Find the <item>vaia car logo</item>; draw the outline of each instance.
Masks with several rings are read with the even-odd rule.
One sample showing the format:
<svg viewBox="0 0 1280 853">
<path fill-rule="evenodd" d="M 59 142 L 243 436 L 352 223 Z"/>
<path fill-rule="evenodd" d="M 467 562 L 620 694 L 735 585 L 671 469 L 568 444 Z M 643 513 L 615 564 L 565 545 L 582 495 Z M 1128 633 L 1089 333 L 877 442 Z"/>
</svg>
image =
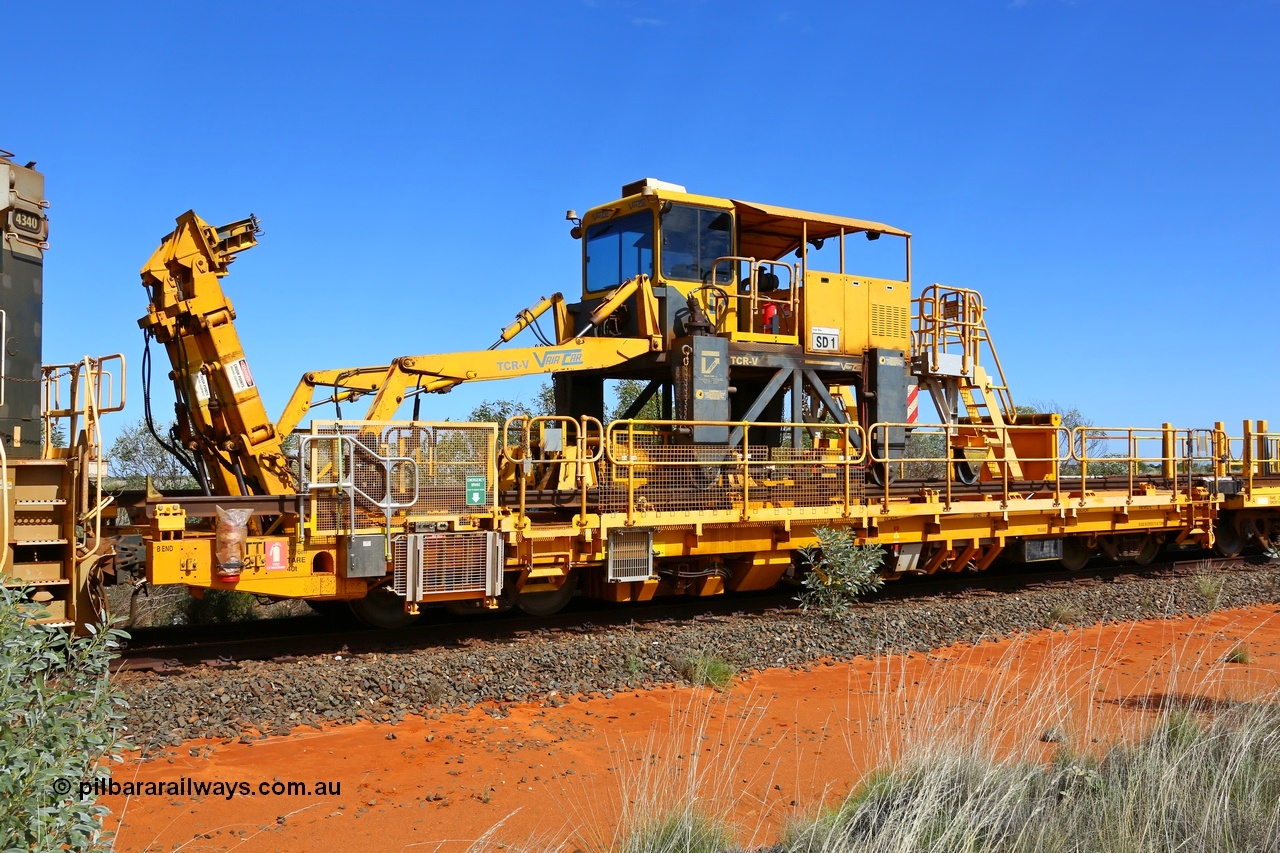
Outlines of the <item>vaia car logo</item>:
<svg viewBox="0 0 1280 853">
<path fill-rule="evenodd" d="M 581 349 L 548 352 L 542 355 L 535 352 L 534 356 L 538 363 L 539 367 L 580 365 L 583 361 L 583 353 Z"/>
<path fill-rule="evenodd" d="M 580 347 L 575 349 L 561 350 L 542 353 L 534 352 L 534 360 L 539 368 L 562 367 L 581 365 L 583 361 L 583 351 Z M 497 369 L 505 371 L 517 371 L 529 369 L 530 363 L 528 359 L 519 359 L 497 362 Z"/>
</svg>

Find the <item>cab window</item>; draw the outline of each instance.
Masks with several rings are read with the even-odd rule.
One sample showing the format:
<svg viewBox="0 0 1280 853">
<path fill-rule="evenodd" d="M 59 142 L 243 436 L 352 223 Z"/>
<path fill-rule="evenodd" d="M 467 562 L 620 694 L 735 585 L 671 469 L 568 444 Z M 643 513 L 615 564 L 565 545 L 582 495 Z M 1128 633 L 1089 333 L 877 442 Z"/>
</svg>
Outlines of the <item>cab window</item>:
<svg viewBox="0 0 1280 853">
<path fill-rule="evenodd" d="M 732 255 L 732 217 L 728 212 L 674 204 L 663 213 L 661 223 L 661 265 L 663 278 L 691 281 L 708 282 L 716 258 Z M 724 263 L 715 270 L 718 283 L 732 281 L 732 264 Z"/>
<path fill-rule="evenodd" d="M 586 236 L 586 291 L 594 292 L 610 289 L 640 273 L 653 277 L 653 243 L 654 225 L 652 213 L 647 210 L 588 226 Z"/>
</svg>

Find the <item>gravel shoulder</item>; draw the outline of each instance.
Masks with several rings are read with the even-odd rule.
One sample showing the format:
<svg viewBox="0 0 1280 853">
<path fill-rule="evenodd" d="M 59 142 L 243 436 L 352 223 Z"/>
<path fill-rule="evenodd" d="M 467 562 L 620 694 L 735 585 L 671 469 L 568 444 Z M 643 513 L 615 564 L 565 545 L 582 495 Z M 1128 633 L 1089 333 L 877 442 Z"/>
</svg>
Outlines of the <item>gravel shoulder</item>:
<svg viewBox="0 0 1280 853">
<path fill-rule="evenodd" d="M 1085 573 L 1075 583 L 1026 589 L 1015 594 L 973 593 L 922 594 L 860 603 L 840 622 L 793 608 L 596 629 L 534 631 L 525 636 L 395 652 L 325 655 L 286 661 L 244 661 L 233 667 L 193 667 L 171 674 L 123 672 L 116 676 L 129 701 L 128 739 L 149 757 L 194 738 L 249 742 L 286 734 L 300 726 L 319 728 L 355 722 L 398 722 L 411 714 L 430 717 L 445 712 L 479 708 L 493 718 L 504 718 L 508 703 L 537 702 L 554 708 L 574 699 L 611 698 L 616 692 L 684 682 L 689 659 L 695 656 L 721 657 L 741 672 L 781 667 L 808 668 L 816 663 L 982 642 L 1041 629 L 1180 617 L 1280 601 L 1280 565 L 1274 563 L 1215 568 L 1193 575 L 1173 572 L 1099 580 Z"/>
</svg>

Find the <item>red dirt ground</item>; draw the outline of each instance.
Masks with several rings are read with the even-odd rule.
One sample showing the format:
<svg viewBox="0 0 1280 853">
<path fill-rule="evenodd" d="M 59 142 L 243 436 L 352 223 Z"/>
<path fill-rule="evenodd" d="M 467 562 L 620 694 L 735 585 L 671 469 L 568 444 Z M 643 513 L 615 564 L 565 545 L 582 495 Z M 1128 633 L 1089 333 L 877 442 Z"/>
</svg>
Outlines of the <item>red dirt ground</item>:
<svg viewBox="0 0 1280 853">
<path fill-rule="evenodd" d="M 1271 605 L 1216 613 L 1210 617 L 1037 632 L 1018 639 L 916 654 L 820 664 L 806 671 L 769 670 L 740 678 L 727 691 L 671 687 L 552 707 L 528 704 L 409 720 L 397 726 L 360 725 L 306 730 L 249 744 L 192 741 L 158 759 L 116 767 L 112 777 L 119 782 L 202 780 L 257 784 L 274 780 L 341 783 L 335 796 L 110 796 L 103 799 L 117 817 L 119 851 L 491 850 L 603 850 L 616 845 L 620 824 L 695 798 L 713 813 L 732 816 L 744 846 L 772 844 L 786 819 L 806 815 L 848 792 L 863 774 L 921 740 L 982 734 L 1008 757 L 1048 758 L 1059 740 L 1086 750 L 1141 729 L 1158 709 L 1177 706 L 1200 710 L 1280 692 L 1280 609 Z"/>
</svg>

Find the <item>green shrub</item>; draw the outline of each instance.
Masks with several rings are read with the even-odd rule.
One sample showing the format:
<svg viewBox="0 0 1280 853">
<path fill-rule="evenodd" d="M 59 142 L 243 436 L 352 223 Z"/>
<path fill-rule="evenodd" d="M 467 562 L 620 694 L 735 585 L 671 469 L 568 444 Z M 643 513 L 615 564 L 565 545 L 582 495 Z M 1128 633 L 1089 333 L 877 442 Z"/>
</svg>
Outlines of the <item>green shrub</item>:
<svg viewBox="0 0 1280 853">
<path fill-rule="evenodd" d="M 710 686 L 721 690 L 728 686 L 736 674 L 736 669 L 729 661 L 717 656 L 699 653 L 691 655 L 682 662 L 679 673 L 695 686 Z"/>
<path fill-rule="evenodd" d="M 677 813 L 670 814 L 635 832 L 623 842 L 622 849 L 626 853 L 721 853 L 734 847 L 733 835 L 723 821 L 692 808 L 688 808 Z"/>
<path fill-rule="evenodd" d="M 110 849 L 100 821 L 108 809 L 95 804 L 97 796 L 90 787 L 94 781 L 109 779 L 109 769 L 99 763 L 105 756 L 119 761 L 125 702 L 108 678 L 108 664 L 125 633 L 115 629 L 92 628 L 88 636 L 73 639 L 63 629 L 30 624 L 40 609 L 26 600 L 23 590 L 0 588 L 0 768 L 0 848 L 7 850 L 56 850 L 94 851 Z"/>
<path fill-rule="evenodd" d="M 1210 574 L 1199 574 L 1194 577 L 1197 592 L 1210 607 L 1216 607 L 1222 594 L 1223 582 L 1221 578 Z"/>
<path fill-rule="evenodd" d="M 879 572 L 885 552 L 877 545 L 855 545 L 852 533 L 846 529 L 819 528 L 815 533 L 819 543 L 817 547 L 804 548 L 801 552 L 809 567 L 803 581 L 804 590 L 798 598 L 803 610 L 813 609 L 834 618 L 847 615 L 850 604 L 866 593 L 880 589 L 884 582 Z"/>
<path fill-rule="evenodd" d="M 237 591 L 209 589 L 202 598 L 189 597 L 186 606 L 187 618 L 190 624 L 210 624 L 252 620 L 256 618 L 255 605 L 257 600 L 251 595 Z"/>
<path fill-rule="evenodd" d="M 1219 851 L 1280 850 L 1280 695 L 1262 701 L 1241 703 L 1206 719 L 1182 708 L 1165 712 L 1145 736 L 1115 744 L 1097 759 L 1063 750 L 1050 765 L 996 760 L 997 743 L 982 740 L 991 733 L 978 734 L 978 742 L 941 743 L 907 756 L 869 778 L 844 804 L 805 824 L 792 825 L 783 843 L 787 853 L 849 853 L 862 850 L 1000 851 L 1115 851 L 1178 850 Z"/>
</svg>

